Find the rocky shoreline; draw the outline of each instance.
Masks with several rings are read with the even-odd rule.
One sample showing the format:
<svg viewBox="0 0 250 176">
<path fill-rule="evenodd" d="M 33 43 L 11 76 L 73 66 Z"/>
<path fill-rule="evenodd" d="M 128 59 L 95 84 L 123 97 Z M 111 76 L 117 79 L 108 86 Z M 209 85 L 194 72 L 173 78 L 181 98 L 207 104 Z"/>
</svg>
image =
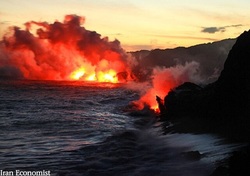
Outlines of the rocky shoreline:
<svg viewBox="0 0 250 176">
<path fill-rule="evenodd" d="M 170 91 L 163 101 L 160 101 L 158 96 L 157 100 L 161 111 L 160 119 L 166 123 L 171 122 L 174 124 L 172 127 L 165 129 L 165 133 L 172 132 L 210 133 L 218 134 L 233 142 L 244 142 L 249 144 L 250 140 L 250 103 L 249 99 L 250 95 L 250 43 L 250 30 L 240 35 L 229 53 L 228 57 L 225 62 L 223 71 L 216 82 L 203 86 L 188 82 L 181 85 Z M 228 159 L 225 164 L 217 168 L 212 175 L 213 176 L 225 175 L 232 176 L 250 175 L 250 144 L 240 151 L 236 151 Z"/>
</svg>

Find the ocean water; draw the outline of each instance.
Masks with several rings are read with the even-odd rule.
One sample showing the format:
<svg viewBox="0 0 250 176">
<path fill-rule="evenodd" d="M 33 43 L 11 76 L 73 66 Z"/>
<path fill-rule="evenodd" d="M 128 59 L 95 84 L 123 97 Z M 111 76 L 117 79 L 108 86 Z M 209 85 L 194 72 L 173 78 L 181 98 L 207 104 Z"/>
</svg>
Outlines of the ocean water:
<svg viewBox="0 0 250 176">
<path fill-rule="evenodd" d="M 239 147 L 239 144 L 227 144 L 221 138 L 208 134 L 163 134 L 162 123 L 156 121 L 154 115 L 147 110 L 137 111 L 130 108 L 130 102 L 139 98 L 138 93 L 128 89 L 122 84 L 48 81 L 0 81 L 0 171 L 13 171 L 17 170 L 28 171 L 50 171 L 50 175 L 63 176 L 113 175 L 136 176 L 144 175 L 193 176 L 203 176 L 210 175 L 217 165 L 235 149 Z M 203 155 L 197 158 L 189 155 L 194 151 L 198 151 Z"/>
</svg>

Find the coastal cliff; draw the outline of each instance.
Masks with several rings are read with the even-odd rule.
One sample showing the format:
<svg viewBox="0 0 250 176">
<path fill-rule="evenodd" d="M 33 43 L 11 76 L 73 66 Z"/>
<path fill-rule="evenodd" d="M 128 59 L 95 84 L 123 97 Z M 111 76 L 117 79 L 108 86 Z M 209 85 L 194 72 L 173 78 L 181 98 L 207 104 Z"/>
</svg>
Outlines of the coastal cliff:
<svg viewBox="0 0 250 176">
<path fill-rule="evenodd" d="M 227 126 L 229 131 L 235 128 L 241 128 L 236 133 L 248 133 L 250 128 L 249 111 L 250 107 L 249 103 L 250 81 L 249 77 L 250 73 L 250 31 L 247 31 L 239 36 L 235 44 L 230 51 L 224 65 L 224 67 L 217 81 L 204 87 L 201 87 L 192 83 L 185 83 L 177 87 L 168 93 L 168 94 L 164 99 L 164 104 L 167 112 L 164 118 L 175 119 L 186 117 L 193 119 L 203 119 L 210 122 L 206 128 L 210 128 L 216 131 L 217 130 L 213 125 L 221 126 L 222 125 Z"/>
<path fill-rule="evenodd" d="M 202 87 L 190 82 L 185 83 L 177 87 L 169 92 L 164 99 L 165 112 L 161 115 L 162 120 L 165 120 L 173 122 L 173 127 L 168 128 L 166 132 L 173 131 L 179 132 L 210 133 L 215 133 L 223 136 L 230 141 L 243 142 L 249 144 L 250 140 L 250 106 L 249 102 L 250 92 L 250 30 L 244 32 L 238 37 L 236 42 L 230 51 L 224 65 L 224 67 L 217 81 Z M 220 166 L 215 170 L 212 176 L 224 175 L 231 176 L 250 175 L 250 148 L 249 145 L 240 151 L 236 151 L 229 157 L 226 165 Z"/>
</svg>

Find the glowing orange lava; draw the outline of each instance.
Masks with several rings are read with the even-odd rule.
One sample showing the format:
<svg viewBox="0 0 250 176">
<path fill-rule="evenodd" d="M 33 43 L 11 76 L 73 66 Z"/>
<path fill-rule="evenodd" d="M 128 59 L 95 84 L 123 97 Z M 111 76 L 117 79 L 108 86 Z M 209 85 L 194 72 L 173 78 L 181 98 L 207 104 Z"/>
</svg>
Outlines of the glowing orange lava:
<svg viewBox="0 0 250 176">
<path fill-rule="evenodd" d="M 150 106 L 151 111 L 152 110 L 156 113 L 160 113 L 160 111 L 158 107 L 158 106 L 157 102 L 156 104 Z"/>
<path fill-rule="evenodd" d="M 86 81 L 96 81 L 96 77 L 95 73 L 91 75 L 86 78 Z"/>
<path fill-rule="evenodd" d="M 89 74 L 88 74 L 82 66 L 71 73 L 69 77 L 70 80 L 80 80 L 89 81 L 102 82 L 117 83 L 119 82 L 116 71 L 111 69 L 105 72 L 106 71 L 101 71 L 97 72 L 97 76 L 95 73 Z"/>
<path fill-rule="evenodd" d="M 101 82 L 105 82 L 118 83 L 117 73 L 113 70 L 112 69 L 106 72 L 104 72 L 102 71 L 98 72 L 98 81 Z"/>
<path fill-rule="evenodd" d="M 108 82 L 113 83 L 124 82 L 131 79 L 131 72 L 128 65 L 126 52 L 122 49 L 119 40 L 109 41 L 108 37 L 102 37 L 101 35 L 94 31 L 87 30 L 83 25 L 86 18 L 75 15 L 66 15 L 63 22 L 57 21 L 53 23 L 32 21 L 25 23 L 26 30 L 19 27 L 12 27 L 9 35 L 6 34 L 0 44 L 0 56 L 4 56 L 4 59 L 0 60 L 0 66 L 6 69 L 9 77 L 15 78 L 17 77 L 34 80 L 77 80 L 103 82 Z M 126 73 L 125 76 L 118 78 L 117 73 Z"/>
<path fill-rule="evenodd" d="M 70 74 L 70 79 L 75 80 L 79 80 L 85 73 L 85 69 L 84 68 L 80 68 L 76 70 Z"/>
</svg>

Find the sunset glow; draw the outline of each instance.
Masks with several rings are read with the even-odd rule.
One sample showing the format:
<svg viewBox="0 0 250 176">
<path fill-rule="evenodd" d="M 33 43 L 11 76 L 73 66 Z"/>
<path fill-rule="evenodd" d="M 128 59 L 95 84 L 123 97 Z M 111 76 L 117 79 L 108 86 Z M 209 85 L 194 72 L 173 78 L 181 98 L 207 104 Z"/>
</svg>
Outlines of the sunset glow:
<svg viewBox="0 0 250 176">
<path fill-rule="evenodd" d="M 195 0 L 185 1 L 165 1 L 161 0 L 157 3 L 149 0 L 128 1 L 124 0 L 116 1 L 84 1 L 76 0 L 72 2 L 66 1 L 57 1 L 27 0 L 24 4 L 17 0 L 10 1 L 0 1 L 0 35 L 1 39 L 0 46 L 0 66 L 5 74 L 13 79 L 44 80 L 70 80 L 101 82 L 118 83 L 138 80 L 131 71 L 133 66 L 137 64 L 130 60 L 128 51 L 146 50 L 172 48 L 180 46 L 188 46 L 216 41 L 228 38 L 235 38 L 243 31 L 250 28 L 249 20 L 250 16 L 249 7 L 250 1 L 241 0 L 237 1 L 215 1 L 203 2 Z M 145 104 L 157 111 L 157 103 L 154 96 L 158 95 L 163 98 L 169 90 L 186 81 L 192 80 L 188 75 L 179 75 L 180 69 L 169 68 L 153 72 L 152 86 L 142 94 L 139 100 L 134 103 L 143 108 Z M 183 71 L 185 74 L 189 68 Z"/>
<path fill-rule="evenodd" d="M 161 48 L 171 48 L 179 46 L 189 46 L 201 43 L 205 43 L 228 38 L 236 38 L 241 32 L 250 28 L 249 20 L 250 16 L 249 8 L 250 2 L 245 0 L 231 1 L 222 0 L 218 1 L 213 0 L 209 1 L 202 1 L 192 0 L 186 1 L 182 0 L 176 1 L 168 1 L 160 0 L 156 3 L 151 0 L 143 0 L 132 1 L 122 0 L 116 1 L 112 0 L 94 1 L 82 1 L 78 0 L 70 1 L 58 1 L 28 0 L 21 4 L 19 0 L 13 0 L 11 1 L 0 1 L 0 37 L 4 34 L 8 27 L 14 25 L 21 26 L 27 21 L 32 20 L 41 22 L 42 21 L 54 22 L 55 20 L 62 21 L 64 14 L 76 14 L 87 17 L 86 26 L 88 29 L 95 30 L 104 36 L 109 36 L 111 40 L 118 39 L 121 41 L 123 48 L 129 51 L 134 50 Z"/>
</svg>

